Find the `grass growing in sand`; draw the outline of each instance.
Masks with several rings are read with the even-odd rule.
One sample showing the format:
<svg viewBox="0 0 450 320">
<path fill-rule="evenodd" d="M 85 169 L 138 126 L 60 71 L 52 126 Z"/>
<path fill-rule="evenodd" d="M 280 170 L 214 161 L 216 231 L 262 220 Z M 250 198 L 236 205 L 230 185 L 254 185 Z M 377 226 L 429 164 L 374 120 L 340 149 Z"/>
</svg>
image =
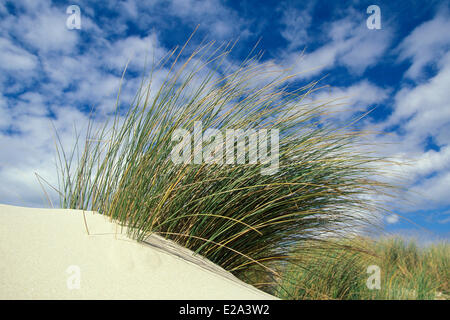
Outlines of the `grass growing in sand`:
<svg viewBox="0 0 450 320">
<path fill-rule="evenodd" d="M 229 63 L 230 46 L 215 47 L 210 44 L 198 48 L 188 57 L 180 50 L 174 50 L 154 65 L 145 76 L 133 102 L 127 110 L 117 109 L 110 122 L 98 128 L 90 122 L 85 140 L 78 139 L 73 152 L 66 152 L 59 140 L 58 151 L 59 188 L 62 207 L 97 211 L 130 228 L 130 236 L 142 241 L 153 232 L 195 251 L 246 281 L 256 274 L 267 283 L 279 282 L 286 267 L 298 262 L 292 251 L 295 246 L 301 254 L 304 244 L 316 243 L 326 248 L 336 246 L 331 239 L 372 224 L 378 208 L 366 199 L 384 192 L 390 187 L 376 180 L 380 161 L 362 149 L 362 134 L 335 124 L 329 117 L 334 108 L 323 101 L 311 101 L 310 96 L 318 88 L 318 81 L 297 87 L 293 81 L 294 75 L 271 64 L 260 62 L 258 55 L 250 57 L 237 66 Z M 172 135 L 176 129 L 182 128 L 192 132 L 195 121 L 202 121 L 204 133 L 208 128 L 254 130 L 279 129 L 279 170 L 271 175 L 261 175 L 264 163 L 238 165 L 200 164 L 174 164 L 171 159 Z M 346 294 L 326 292 L 331 297 L 340 297 Z M 289 294 L 302 297 L 307 294 L 295 292 Z M 348 256 L 344 262 L 350 263 L 354 257 Z"/>
<path fill-rule="evenodd" d="M 282 299 L 388 299 L 450 299 L 450 245 L 444 242 L 420 248 L 412 241 L 406 241 L 399 238 L 390 238 L 377 241 L 370 239 L 356 239 L 345 241 L 336 241 L 334 249 L 328 243 L 325 248 L 315 243 L 310 245 L 306 243 L 300 244 L 291 254 L 296 257 L 296 264 L 289 265 L 284 271 L 278 286 L 271 287 L 269 291 Z M 380 289 L 368 289 L 366 282 L 370 275 L 366 271 L 371 264 L 380 267 Z"/>
</svg>

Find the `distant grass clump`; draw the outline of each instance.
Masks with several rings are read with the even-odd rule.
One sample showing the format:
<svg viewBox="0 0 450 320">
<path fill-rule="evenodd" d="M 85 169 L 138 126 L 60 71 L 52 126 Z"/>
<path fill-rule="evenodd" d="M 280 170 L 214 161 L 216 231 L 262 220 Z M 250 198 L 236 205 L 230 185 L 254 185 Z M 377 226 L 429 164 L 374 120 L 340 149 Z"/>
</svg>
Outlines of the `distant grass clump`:
<svg viewBox="0 0 450 320">
<path fill-rule="evenodd" d="M 284 299 L 418 299 L 450 299 L 450 245 L 446 243 L 435 244 L 422 248 L 417 247 L 413 241 L 408 242 L 398 238 L 391 238 L 378 241 L 367 239 L 357 239 L 342 241 L 336 241 L 334 249 L 328 244 L 326 248 L 322 248 L 315 243 L 311 245 L 304 244 L 293 251 L 296 263 L 291 264 L 285 268 L 282 279 L 277 287 L 273 287 L 272 293 Z M 380 267 L 380 289 L 369 290 L 366 284 L 367 280 L 372 273 L 367 273 L 367 268 L 372 265 Z"/>
<path fill-rule="evenodd" d="M 153 66 L 143 79 L 135 98 L 128 109 L 118 108 L 108 124 L 95 128 L 95 119 L 89 124 L 86 139 L 78 140 L 73 152 L 66 152 L 61 143 L 57 144 L 58 151 L 59 189 L 62 207 L 97 211 L 128 227 L 130 235 L 141 242 L 154 233 L 176 242 L 200 254 L 244 280 L 252 273 L 264 275 L 268 282 L 278 281 L 286 263 L 292 261 L 292 247 L 300 243 L 318 241 L 323 245 L 327 244 L 327 238 L 341 236 L 373 223 L 376 209 L 368 199 L 383 192 L 388 186 L 376 181 L 376 165 L 381 161 L 360 149 L 361 134 L 343 126 L 337 126 L 327 117 L 334 112 L 331 106 L 322 101 L 311 101 L 310 96 L 318 87 L 317 81 L 300 87 L 294 80 L 294 75 L 269 63 L 260 62 L 259 56 L 250 57 L 238 65 L 230 63 L 228 46 L 218 49 L 211 44 L 202 47 L 185 57 L 182 51 L 173 51 Z M 174 143 L 172 139 L 175 130 L 182 128 L 192 133 L 195 121 L 202 121 L 202 134 L 210 127 L 224 132 L 228 129 L 279 130 L 279 171 L 270 175 L 263 175 L 260 171 L 268 165 L 260 162 L 254 164 L 174 164 L 170 158 Z M 247 141 L 245 148 L 248 152 L 252 147 Z"/>
</svg>

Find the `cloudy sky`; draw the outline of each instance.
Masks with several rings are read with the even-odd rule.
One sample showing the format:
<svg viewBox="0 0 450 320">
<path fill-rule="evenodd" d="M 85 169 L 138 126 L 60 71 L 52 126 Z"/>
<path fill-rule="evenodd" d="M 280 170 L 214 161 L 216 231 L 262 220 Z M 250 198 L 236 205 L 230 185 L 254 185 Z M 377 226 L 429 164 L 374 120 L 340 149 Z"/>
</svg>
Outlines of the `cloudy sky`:
<svg viewBox="0 0 450 320">
<path fill-rule="evenodd" d="M 126 62 L 131 59 L 122 96 L 122 102 L 130 101 L 136 89 L 146 56 L 162 57 L 175 46 L 184 43 L 198 24 L 199 28 L 192 42 L 193 46 L 204 40 L 228 41 L 240 38 L 228 63 L 239 63 L 260 38 L 259 48 L 265 52 L 263 58 L 277 65 L 291 67 L 300 74 L 295 81 L 306 83 L 327 76 L 321 83 L 329 86 L 319 97 L 329 99 L 344 97 L 349 112 L 361 112 L 375 108 L 358 126 L 383 133 L 372 138 L 383 145 L 378 152 L 408 163 L 398 169 L 404 179 L 410 204 L 391 204 L 397 214 L 386 217 L 387 231 L 404 235 L 413 235 L 426 240 L 450 238 L 450 37 L 450 1 L 268 1 L 172 0 L 76 1 L 14 0 L 0 3 L 0 203 L 27 206 L 46 206 L 35 172 L 51 182 L 55 182 L 53 122 L 63 139 L 70 142 L 75 127 L 87 122 L 87 111 L 94 107 L 106 114 L 114 109 L 120 78 Z M 71 4 L 80 7 L 81 28 L 69 29 L 66 22 L 70 15 L 66 10 Z M 378 5 L 381 16 L 381 29 L 368 29 L 369 5 Z"/>
</svg>

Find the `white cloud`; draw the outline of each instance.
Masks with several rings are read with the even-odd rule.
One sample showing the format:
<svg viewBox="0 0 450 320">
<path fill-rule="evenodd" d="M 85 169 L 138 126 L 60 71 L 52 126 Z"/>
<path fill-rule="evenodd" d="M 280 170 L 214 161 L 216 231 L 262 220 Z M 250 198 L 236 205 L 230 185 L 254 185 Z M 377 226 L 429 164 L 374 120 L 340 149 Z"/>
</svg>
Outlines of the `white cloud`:
<svg viewBox="0 0 450 320">
<path fill-rule="evenodd" d="M 7 128 L 10 124 L 12 120 L 10 114 L 10 112 L 7 106 L 7 99 L 2 95 L 0 95 L 0 130 L 6 130 Z"/>
<path fill-rule="evenodd" d="M 303 49 L 302 47 L 306 46 L 308 39 L 308 29 L 312 22 L 312 18 L 311 11 L 312 7 L 310 4 L 307 9 L 301 10 L 294 8 L 284 8 L 281 23 L 285 27 L 280 32 L 283 38 L 285 38 L 288 42 L 288 49 Z"/>
<path fill-rule="evenodd" d="M 328 118 L 332 117 L 335 121 L 339 121 L 340 123 L 354 121 L 356 116 L 371 109 L 377 104 L 381 103 L 389 97 L 390 90 L 379 87 L 366 80 L 361 81 L 346 87 L 336 87 L 322 88 L 315 93 L 311 94 L 311 98 L 318 102 L 327 104 L 329 113 L 325 116 Z"/>
<path fill-rule="evenodd" d="M 395 214 L 392 214 L 386 217 L 386 222 L 390 224 L 394 224 L 398 222 L 399 220 L 399 216 Z"/>
<path fill-rule="evenodd" d="M 430 79 L 414 87 L 405 87 L 400 90 L 395 98 L 396 102 L 396 106 L 392 115 L 388 120 L 387 125 L 397 124 L 401 121 L 406 121 L 403 127 L 412 135 L 417 139 L 425 139 L 429 135 L 435 137 L 438 144 L 447 144 L 450 137 L 450 92 L 448 88 L 450 88 L 450 54 L 447 54 L 444 65 L 437 75 Z"/>
<path fill-rule="evenodd" d="M 8 39 L 0 37 L 0 61 L 3 61 L 0 65 L 0 69 L 7 71 L 29 71 L 35 69 L 38 63 L 36 56 L 25 50 L 15 45 Z"/>
<path fill-rule="evenodd" d="M 410 78 L 416 79 L 421 77 L 426 66 L 432 65 L 439 61 L 450 48 L 450 38 L 446 31 L 450 29 L 450 16 L 447 8 L 442 8 L 443 10 L 439 12 L 435 18 L 422 24 L 403 40 L 397 49 L 399 52 L 399 59 L 404 60 L 408 59 L 412 61 L 412 63 L 405 75 Z"/>
<path fill-rule="evenodd" d="M 171 0 L 168 6 L 169 8 L 167 13 L 183 19 L 184 22 L 189 22 L 196 25 L 200 23 L 200 27 L 208 31 L 214 39 L 222 39 L 226 37 L 239 36 L 245 36 L 248 32 L 246 25 L 247 23 L 233 10 L 225 6 L 218 0 L 205 0 L 201 1 L 197 0 Z"/>
<path fill-rule="evenodd" d="M 2 183 L 0 187 L 0 198 L 2 203 L 30 206 L 47 206 L 43 198 L 44 193 L 35 176 L 36 172 L 57 188 L 56 170 L 54 158 L 55 154 L 55 144 L 54 130 L 50 120 L 47 116 L 30 113 L 23 113 L 23 108 L 17 109 L 12 107 L 11 112 L 13 119 L 12 125 L 15 131 L 21 134 L 10 134 L 0 132 L 0 149 L 8 152 L 0 152 L 0 179 Z M 70 150 L 74 145 L 74 125 L 77 126 L 78 131 L 82 131 L 88 123 L 88 116 L 72 107 L 54 106 L 55 114 L 53 122 L 65 146 Z M 30 102 L 28 110 L 32 111 L 33 101 L 44 100 L 35 93 L 27 96 Z M 50 192 L 54 202 L 56 196 L 55 192 Z"/>
<path fill-rule="evenodd" d="M 410 160 L 415 159 L 410 165 L 405 165 L 402 169 L 402 174 L 412 179 L 417 179 L 431 174 L 434 172 L 442 172 L 446 170 L 450 170 L 450 145 L 447 145 L 439 151 L 432 150 L 422 153 L 418 153 L 414 155 L 410 155 Z M 406 161 L 409 159 L 405 159 Z"/>
<path fill-rule="evenodd" d="M 16 22 L 23 28 L 24 33 L 22 38 L 25 42 L 38 50 L 46 52 L 51 51 L 60 51 L 69 53 L 73 51 L 78 41 L 78 32 L 76 31 L 67 29 L 66 24 L 66 20 L 68 16 L 59 10 L 51 10 L 45 13 L 39 11 L 36 17 L 25 16 Z"/>
<path fill-rule="evenodd" d="M 285 54 L 285 63 L 289 65 L 295 65 L 298 72 L 309 71 L 301 75 L 301 77 L 310 77 L 319 74 L 328 69 L 338 66 L 345 66 L 349 71 L 358 75 L 362 74 L 367 68 L 376 64 L 382 57 L 389 45 L 392 37 L 392 32 L 388 25 L 384 26 L 382 30 L 370 30 L 367 28 L 364 20 L 359 18 L 353 10 L 349 9 L 349 13 L 347 17 L 327 24 L 324 24 L 322 28 L 327 37 L 328 42 L 324 45 L 312 51 L 308 51 L 299 59 L 299 53 L 289 52 Z M 291 41 L 298 41 L 298 39 L 292 36 Z"/>
<path fill-rule="evenodd" d="M 132 21 L 136 24 L 143 30 L 149 30 L 153 27 L 168 26 L 168 18 L 175 18 L 180 20 L 185 25 L 189 26 L 193 30 L 198 24 L 201 31 L 205 31 L 215 40 L 229 39 L 235 37 L 244 38 L 250 34 L 249 27 L 249 22 L 241 18 L 236 10 L 234 10 L 219 0 L 174 0 L 164 1 L 160 0 L 146 1 L 125 0 L 117 4 L 121 11 L 121 15 L 117 18 L 115 26 L 111 26 L 110 32 L 122 34 L 126 31 L 126 21 Z"/>
<path fill-rule="evenodd" d="M 339 102 L 345 102 L 346 105 L 353 106 L 362 107 L 366 109 L 372 104 L 376 104 L 381 102 L 385 100 L 388 96 L 389 90 L 381 88 L 373 84 L 366 80 L 361 81 L 348 87 L 332 87 L 328 90 L 325 89 L 321 91 L 320 98 L 323 99 L 327 98 L 330 99 L 335 99 L 339 98 Z"/>
<path fill-rule="evenodd" d="M 0 27 L 4 36 L 14 37 L 31 49 L 47 53 L 51 51 L 55 51 L 69 53 L 73 51 L 78 41 L 78 32 L 72 30 L 68 30 L 66 26 L 66 20 L 68 16 L 64 10 L 60 8 L 52 7 L 49 1 L 38 1 L 34 2 L 27 1 L 14 4 L 25 12 L 17 15 L 8 15 L 7 18 L 0 21 Z"/>
<path fill-rule="evenodd" d="M 450 203 L 449 195 L 450 185 L 450 169 L 447 170 L 439 172 L 439 174 L 423 181 L 419 184 L 411 189 L 411 193 L 412 192 L 420 196 L 426 204 L 421 204 L 420 208 L 429 209 L 434 209 L 440 205 L 449 205 Z"/>
<path fill-rule="evenodd" d="M 130 60 L 129 68 L 136 70 L 141 70 L 146 62 L 148 67 L 154 62 L 156 63 L 160 61 L 167 51 L 161 47 L 156 34 L 152 33 L 145 37 L 130 36 L 124 39 L 120 39 L 115 42 L 109 44 L 105 51 L 102 51 L 103 63 L 108 66 L 120 71 L 124 69 L 126 63 Z"/>
<path fill-rule="evenodd" d="M 65 146 L 70 150 L 74 143 L 74 124 L 81 133 L 88 123 L 88 116 L 76 108 L 81 107 L 95 107 L 102 113 L 114 111 L 122 71 L 128 59 L 131 59 L 130 69 L 137 71 L 142 70 L 146 53 L 148 53 L 148 64 L 152 65 L 153 56 L 157 62 L 167 51 L 159 44 L 155 33 L 150 33 L 145 37 L 133 36 L 112 41 L 106 38 L 107 34 L 88 17 L 83 15 L 89 7 L 82 6 L 82 29 L 87 28 L 95 40 L 81 55 L 78 51 L 79 39 L 79 31 L 67 30 L 65 8 L 51 6 L 49 1 L 33 2 L 24 1 L 16 4 L 18 15 L 9 15 L 0 21 L 0 94 L 0 170 L 0 196 L 1 202 L 22 205 L 43 206 L 42 191 L 35 177 L 35 172 L 46 178 L 52 185 L 57 186 L 54 158 L 55 152 L 53 122 L 57 129 Z M 140 76 L 128 76 L 122 87 L 122 101 L 130 103 L 139 85 Z M 155 74 L 155 82 L 159 81 L 159 75 Z"/>
<path fill-rule="evenodd" d="M 396 130 L 388 137 L 394 144 L 386 147 L 383 151 L 404 164 L 399 166 L 393 165 L 388 168 L 404 177 L 408 195 L 415 205 L 402 209 L 408 211 L 421 209 L 428 210 L 450 204 L 448 193 L 450 185 L 450 53 L 444 53 L 443 48 L 450 43 L 449 38 L 444 36 L 448 21 L 443 18 L 444 12 L 440 12 L 435 18 L 420 25 L 403 41 L 397 50 L 401 52 L 400 59 L 411 58 L 411 65 L 405 76 L 417 81 L 413 84 L 409 83 L 403 85 L 394 98 L 393 112 L 384 122 L 378 125 L 378 129 L 385 130 Z M 424 68 L 432 63 L 436 69 L 435 75 L 428 77 L 424 73 Z M 431 141 L 438 146 L 438 150 L 428 149 L 427 143 Z M 379 137 L 377 141 L 387 141 L 386 137 Z"/>
</svg>

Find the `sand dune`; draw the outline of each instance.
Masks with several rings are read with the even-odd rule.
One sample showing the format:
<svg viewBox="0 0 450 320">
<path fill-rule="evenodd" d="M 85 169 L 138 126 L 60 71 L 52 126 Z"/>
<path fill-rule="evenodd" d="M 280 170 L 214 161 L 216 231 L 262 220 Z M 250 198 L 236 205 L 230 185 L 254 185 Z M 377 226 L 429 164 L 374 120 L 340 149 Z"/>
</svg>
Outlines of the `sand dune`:
<svg viewBox="0 0 450 320">
<path fill-rule="evenodd" d="M 77 210 L 39 209 L 0 205 L 0 299 L 275 299 L 275 298 L 240 281 L 232 275 L 204 258 L 195 255 L 190 251 L 160 237 L 152 236 L 147 243 L 139 243 L 125 236 L 122 229 L 98 213 Z"/>
</svg>

